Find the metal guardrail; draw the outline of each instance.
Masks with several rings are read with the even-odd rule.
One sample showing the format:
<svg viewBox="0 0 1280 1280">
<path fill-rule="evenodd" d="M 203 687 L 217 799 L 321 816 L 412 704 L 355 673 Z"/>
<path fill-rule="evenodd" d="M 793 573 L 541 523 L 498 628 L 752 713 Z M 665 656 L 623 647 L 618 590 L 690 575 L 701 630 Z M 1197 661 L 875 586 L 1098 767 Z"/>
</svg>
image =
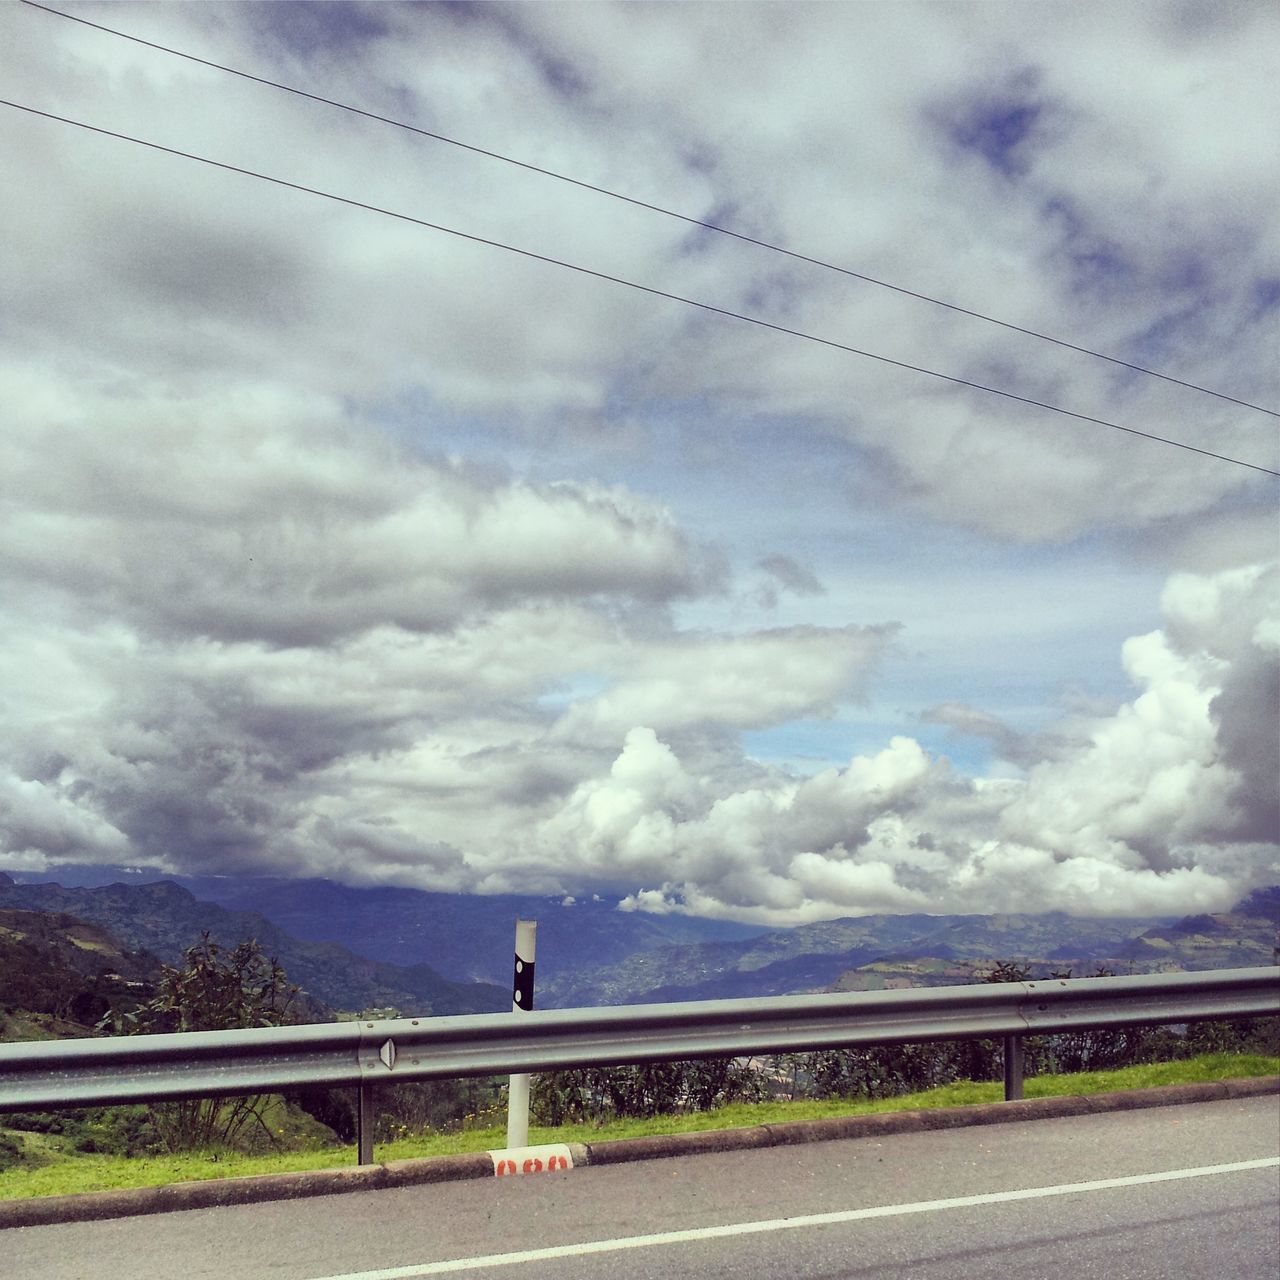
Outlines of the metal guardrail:
<svg viewBox="0 0 1280 1280">
<path fill-rule="evenodd" d="M 358 1086 L 360 1095 L 360 1162 L 371 1160 L 371 1092 L 378 1084 L 683 1059 L 955 1039 L 1004 1038 L 1006 1046 L 1006 1097 L 1020 1097 L 1022 1036 L 1136 1025 L 1280 1014 L 1280 966 L 1204 972 L 1008 983 L 871 992 L 292 1026 L 209 1032 L 0 1044 L 0 1112 L 157 1101 L 205 1096 L 268 1093 L 304 1086 Z"/>
</svg>

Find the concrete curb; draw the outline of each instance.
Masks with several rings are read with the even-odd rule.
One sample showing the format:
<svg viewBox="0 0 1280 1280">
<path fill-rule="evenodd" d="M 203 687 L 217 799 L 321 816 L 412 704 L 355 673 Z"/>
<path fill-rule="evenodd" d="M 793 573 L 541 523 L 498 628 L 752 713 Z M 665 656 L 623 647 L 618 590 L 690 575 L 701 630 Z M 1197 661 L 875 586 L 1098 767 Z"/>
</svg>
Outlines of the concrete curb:
<svg viewBox="0 0 1280 1280">
<path fill-rule="evenodd" d="M 1280 1093 L 1280 1075 L 1082 1095 L 787 1122 L 742 1128 L 642 1137 L 573 1146 L 574 1168 L 651 1159 L 833 1140 L 1090 1114 Z M 494 1162 L 487 1152 L 396 1161 L 374 1165 L 213 1180 L 0 1202 L 0 1229 L 95 1220 L 462 1180 L 494 1177 Z"/>
</svg>

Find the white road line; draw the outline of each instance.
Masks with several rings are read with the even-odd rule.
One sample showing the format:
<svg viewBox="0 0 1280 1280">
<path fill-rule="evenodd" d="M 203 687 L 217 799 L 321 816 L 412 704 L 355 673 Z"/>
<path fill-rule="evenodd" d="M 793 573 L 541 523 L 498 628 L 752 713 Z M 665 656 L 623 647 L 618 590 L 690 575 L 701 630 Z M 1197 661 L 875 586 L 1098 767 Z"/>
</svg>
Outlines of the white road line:
<svg viewBox="0 0 1280 1280">
<path fill-rule="evenodd" d="M 674 1231 L 448 1260 L 321 1277 L 316 1280 L 403 1280 L 610 1252 L 857 1221 L 1090 1192 L 1280 1166 L 1280 1156 L 1247 1161 L 1059 1185 L 775 1219 Z"/>
</svg>

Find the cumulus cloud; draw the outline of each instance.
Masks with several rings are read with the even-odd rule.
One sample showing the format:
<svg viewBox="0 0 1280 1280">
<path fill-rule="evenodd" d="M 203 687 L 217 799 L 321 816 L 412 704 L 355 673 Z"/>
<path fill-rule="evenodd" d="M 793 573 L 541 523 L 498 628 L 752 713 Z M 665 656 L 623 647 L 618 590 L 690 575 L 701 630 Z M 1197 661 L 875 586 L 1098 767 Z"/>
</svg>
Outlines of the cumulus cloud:
<svg viewBox="0 0 1280 1280">
<path fill-rule="evenodd" d="M 1138 694 L 1109 715 L 1071 726 L 1073 741 L 1060 743 L 1057 757 L 1034 764 L 1024 779 L 987 780 L 961 776 L 909 738 L 896 738 L 884 751 L 801 781 L 774 778 L 706 804 L 692 817 L 679 819 L 670 805 L 646 815 L 647 855 L 664 867 L 663 880 L 632 899 L 633 905 L 677 907 L 780 920 L 947 905 L 954 910 L 1004 910 L 1049 901 L 1079 912 L 1161 911 L 1188 901 L 1220 910 L 1245 888 L 1280 874 L 1280 827 L 1275 814 L 1275 779 L 1269 755 L 1277 721 L 1274 691 L 1276 627 L 1280 611 L 1274 566 L 1171 579 L 1164 600 L 1166 628 L 1126 643 L 1123 660 Z M 615 834 L 609 824 L 593 825 L 590 805 L 576 811 L 578 841 L 607 863 Z M 1226 689 L 1252 709 L 1224 732 L 1219 710 Z M 934 713 L 966 729 L 991 733 L 989 720 L 967 708 L 965 715 Z M 1266 735 L 1266 749 L 1252 749 Z"/>
<path fill-rule="evenodd" d="M 809 627 L 769 630 L 734 636 L 679 636 L 664 644 L 644 644 L 630 659 L 620 653 L 625 669 L 616 683 L 606 691 L 569 707 L 559 729 L 569 737 L 603 733 L 613 740 L 636 724 L 664 731 L 677 731 L 706 722 L 732 729 L 758 728 L 828 711 L 855 692 L 894 633 L 895 627 L 848 627 L 841 629 Z"/>
<path fill-rule="evenodd" d="M 725 636 L 676 630 L 662 610 L 675 598 L 715 587 L 713 566 L 658 505 L 622 490 L 561 483 L 537 486 L 420 455 L 318 411 L 314 405 L 184 401 L 123 424 L 109 398 L 64 412 L 56 399 L 0 445 L 16 483 L 0 531 L 9 595 L 26 644 L 8 655 L 13 695 L 3 737 L 16 773 L 6 781 L 3 827 L 11 854 L 148 858 L 173 867 L 326 872 L 367 880 L 389 875 L 464 890 L 495 884 L 485 845 L 573 792 L 639 721 L 693 741 L 759 725 L 830 710 L 858 690 L 892 634 L 890 627 L 793 628 Z M 606 690 L 561 708 L 554 696 L 568 665 L 596 673 Z M 550 883 L 564 876 L 560 853 L 524 868 L 531 882 Z"/>
<path fill-rule="evenodd" d="M 318 644 L 368 628 L 372 619 L 417 631 L 450 627 L 476 610 L 530 599 L 575 598 L 623 592 L 658 603 L 703 588 L 708 569 L 661 508 L 616 489 L 562 483 L 538 487 L 513 479 L 494 479 L 359 435 L 324 406 L 241 389 L 237 395 L 139 405 L 106 397 L 50 407 L 17 425 L 0 444 L 0 458 L 17 495 L 0 534 L 0 548 L 15 582 L 64 589 L 100 613 L 129 617 L 150 631 L 295 645 Z M 10 375 L 7 389 L 19 401 L 37 401 L 20 375 Z"/>
</svg>

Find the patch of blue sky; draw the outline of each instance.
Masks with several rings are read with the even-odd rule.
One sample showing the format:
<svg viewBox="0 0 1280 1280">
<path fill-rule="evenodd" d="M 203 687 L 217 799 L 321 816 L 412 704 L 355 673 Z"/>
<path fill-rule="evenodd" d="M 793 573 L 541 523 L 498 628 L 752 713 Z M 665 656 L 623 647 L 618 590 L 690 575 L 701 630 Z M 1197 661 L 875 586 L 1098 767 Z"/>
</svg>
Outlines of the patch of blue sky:
<svg viewBox="0 0 1280 1280">
<path fill-rule="evenodd" d="M 943 726 L 921 723 L 913 725 L 892 717 L 869 713 L 857 716 L 840 715 L 829 719 L 799 719 L 773 729 L 743 732 L 740 739 L 745 754 L 759 762 L 781 767 L 798 776 L 810 776 L 831 768 L 844 768 L 854 756 L 872 757 L 886 748 L 895 735 L 912 737 L 932 755 L 947 758 L 964 773 L 985 774 L 994 764 L 990 741 L 974 736 L 956 734 Z"/>
<path fill-rule="evenodd" d="M 951 102 L 934 111 L 950 145 L 958 151 L 975 155 L 1005 178 L 1014 178 L 1026 171 L 1030 148 L 1043 124 L 1049 109 L 1034 88 L 1039 75 L 1031 67 L 1009 76 L 1003 91 L 993 91 L 985 86 L 972 97 Z"/>
<path fill-rule="evenodd" d="M 1067 285 L 1075 295 L 1103 302 L 1131 303 L 1133 290 L 1138 286 L 1137 271 L 1131 256 L 1120 243 L 1091 226 L 1076 202 L 1066 194 L 1059 192 L 1043 201 L 1039 211 L 1042 217 L 1058 234 L 1055 252 Z M 1156 282 L 1145 278 L 1140 281 L 1143 294 L 1149 294 Z M 1191 256 L 1187 255 L 1187 278 L 1192 279 Z M 1176 292 L 1171 279 L 1166 286 L 1169 291 Z"/>
<path fill-rule="evenodd" d="M 595 697 L 610 687 L 615 681 L 588 671 L 577 671 L 560 678 L 554 684 L 535 699 L 536 706 L 555 713 L 561 713 L 574 703 Z"/>
<path fill-rule="evenodd" d="M 828 590 L 822 597 L 780 597 L 776 610 L 753 609 L 710 600 L 688 602 L 675 610 L 677 624 L 694 628 L 748 630 L 761 626 L 794 625 L 840 626 L 896 622 L 902 626 L 885 658 L 867 681 L 868 697 L 887 735 L 897 732 L 924 739 L 936 731 L 922 727 L 918 716 L 932 705 L 961 701 L 995 716 L 1021 733 L 1048 728 L 1062 716 L 1065 704 L 1083 700 L 1113 706 L 1135 694 L 1120 662 L 1123 641 L 1159 627 L 1160 572 L 1105 557 L 1036 548 L 990 548 L 983 564 L 963 556 L 947 561 L 945 541 L 930 557 L 917 548 L 881 558 L 865 549 L 838 566 L 826 559 L 813 566 Z M 820 731 L 826 742 L 839 730 L 829 725 Z M 972 757 L 979 748 L 966 746 L 961 753 Z M 946 752 L 958 759 L 954 742 Z"/>
<path fill-rule="evenodd" d="M 488 25 L 500 29 L 507 41 L 537 69 L 548 88 L 561 97 L 578 102 L 589 96 L 591 87 L 584 71 L 566 58 L 555 53 L 550 46 L 535 38 L 527 26 L 514 18 L 508 6 L 490 3 L 474 3 L 467 0 L 454 0 L 449 7 L 450 16 L 477 25 Z M 435 5 L 424 5 L 429 11 Z"/>
<path fill-rule="evenodd" d="M 393 437 L 430 454 L 457 455 L 501 464 L 534 481 L 573 480 L 620 484 L 669 506 L 697 536 L 708 537 L 723 529 L 743 500 L 768 503 L 771 529 L 775 516 L 787 520 L 786 497 L 799 486 L 808 493 L 807 502 L 829 505 L 833 518 L 849 509 L 852 479 L 862 457 L 851 445 L 816 432 L 804 421 L 729 412 L 705 400 L 669 401 L 641 400 L 619 385 L 588 426 L 563 427 L 552 415 L 546 422 L 531 422 L 508 414 L 472 414 L 451 409 L 419 391 L 373 409 L 374 419 Z"/>
<path fill-rule="evenodd" d="M 528 475 L 537 455 L 508 418 L 458 410 L 438 401 L 421 388 L 397 396 L 395 400 L 369 406 L 357 406 L 391 438 L 429 457 L 458 457 Z"/>
<path fill-rule="evenodd" d="M 431 452 L 451 454 L 538 480 L 571 479 L 621 484 L 666 506 L 691 538 L 723 548 L 736 573 L 733 592 L 679 602 L 672 613 L 678 628 L 738 633 L 776 626 L 902 624 L 891 653 L 869 682 L 869 695 L 887 709 L 885 729 L 920 736 L 919 712 L 941 702 L 965 701 L 1027 733 L 1051 725 L 1069 693 L 1113 704 L 1133 695 L 1119 659 L 1124 639 L 1158 628 L 1163 569 L 1122 555 L 1101 535 L 1063 546 L 1010 544 L 929 520 L 903 507 L 890 507 L 875 493 L 876 467 L 850 445 L 783 417 L 758 415 L 736 418 L 703 402 L 634 405 L 626 430 L 641 436 L 625 444 L 610 439 L 607 423 L 595 443 L 578 432 L 537 437 L 502 420 L 443 412 L 431 404 L 402 405 L 387 418 L 392 431 Z M 780 591 L 772 608 L 756 591 L 767 579 L 758 562 L 771 554 L 787 555 L 817 576 L 827 592 L 799 597 Z M 549 708 L 600 691 L 587 676 L 574 676 L 564 689 L 546 694 Z M 818 728 L 823 759 L 840 726 Z M 769 731 L 751 740 L 764 751 Z"/>
<path fill-rule="evenodd" d="M 868 680 L 865 705 L 842 704 L 829 719 L 800 719 L 744 735 L 745 749 L 761 760 L 788 761 L 805 771 L 846 763 L 853 754 L 875 754 L 896 734 L 912 737 L 932 753 L 946 756 L 964 770 L 984 770 L 993 760 L 990 741 L 923 720 L 928 709 L 950 703 L 964 703 L 993 716 L 1015 733 L 1030 734 L 1049 729 L 1082 703 L 1108 709 L 1136 694 L 1122 668 L 1119 649 L 1127 635 L 1085 627 L 1065 637 L 1048 628 L 1036 635 L 1019 638 L 980 628 L 965 635 L 953 619 L 940 617 L 933 636 L 922 635 L 929 621 L 906 622 L 899 643 Z M 1129 634 L 1148 628 L 1117 628 Z"/>
</svg>

